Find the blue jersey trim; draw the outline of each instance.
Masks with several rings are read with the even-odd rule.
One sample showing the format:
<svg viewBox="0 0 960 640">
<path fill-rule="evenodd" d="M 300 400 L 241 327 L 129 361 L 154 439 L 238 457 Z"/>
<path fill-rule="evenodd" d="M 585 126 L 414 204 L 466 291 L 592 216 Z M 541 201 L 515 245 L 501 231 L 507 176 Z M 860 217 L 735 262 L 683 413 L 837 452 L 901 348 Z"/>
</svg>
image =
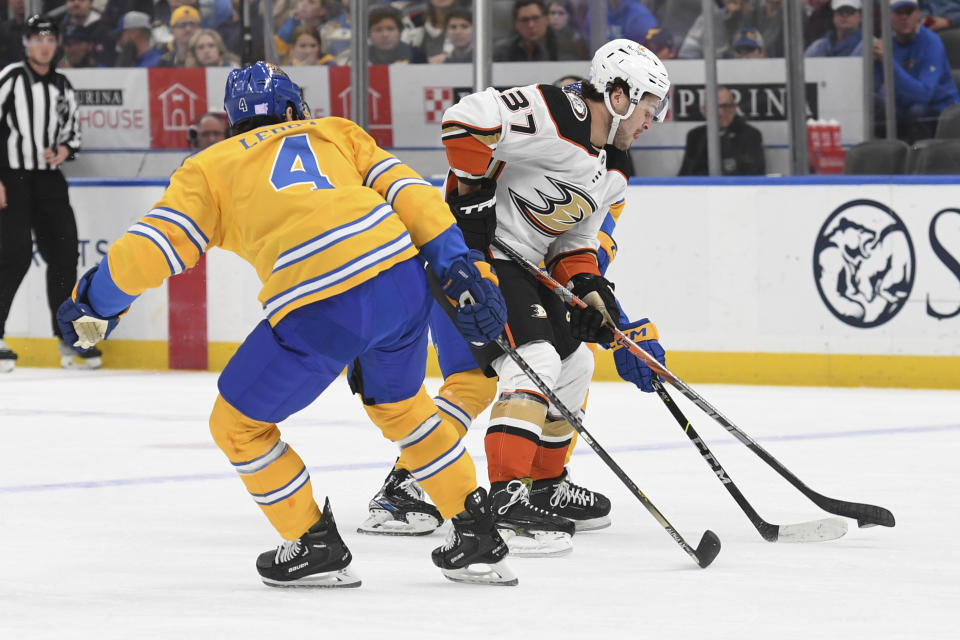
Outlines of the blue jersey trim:
<svg viewBox="0 0 960 640">
<path fill-rule="evenodd" d="M 105 257 L 100 263 L 92 278 L 87 294 L 88 299 L 94 311 L 104 317 L 115 316 L 131 305 L 138 296 L 128 294 L 120 289 L 113 279 L 109 269 L 109 260 Z"/>
<path fill-rule="evenodd" d="M 436 237 L 420 247 L 420 253 L 440 280 L 443 280 L 452 263 L 459 259 L 465 259 L 469 254 L 462 233 L 457 226 L 453 224 Z"/>
<path fill-rule="evenodd" d="M 179 273 L 174 265 L 170 260 L 165 250 L 156 239 L 145 233 L 133 230 L 128 230 L 128 233 L 148 239 L 152 243 L 158 248 L 166 261 L 170 270 L 171 276 L 175 275 Z M 183 264 L 179 257 L 175 255 L 181 266 L 181 271 Z M 157 233 L 161 233 L 158 230 Z"/>
</svg>

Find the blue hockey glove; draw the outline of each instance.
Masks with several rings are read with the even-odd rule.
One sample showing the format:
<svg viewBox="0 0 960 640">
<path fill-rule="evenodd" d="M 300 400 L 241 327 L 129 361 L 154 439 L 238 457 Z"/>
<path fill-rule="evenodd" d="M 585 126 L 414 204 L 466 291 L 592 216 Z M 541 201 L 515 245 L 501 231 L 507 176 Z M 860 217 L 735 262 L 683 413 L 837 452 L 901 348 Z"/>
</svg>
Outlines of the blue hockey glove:
<svg viewBox="0 0 960 640">
<path fill-rule="evenodd" d="M 482 346 L 494 340 L 503 332 L 507 317 L 506 305 L 498 286 L 498 279 L 479 251 L 471 250 L 468 259 L 459 259 L 451 264 L 443 280 L 442 289 L 458 311 L 455 322 L 459 330 L 466 340 L 475 346 Z"/>
<path fill-rule="evenodd" d="M 104 317 L 96 313 L 91 306 L 87 294 L 90 285 L 99 265 L 87 271 L 80 279 L 76 285 L 70 298 L 61 304 L 57 312 L 57 321 L 64 341 L 68 344 L 81 349 L 89 349 L 102 340 L 106 339 L 119 322 L 119 315 Z"/>
<path fill-rule="evenodd" d="M 653 372 L 642 360 L 634 355 L 627 349 L 618 344 L 611 344 L 618 374 L 625 380 L 634 383 L 642 392 L 650 392 L 654 390 L 652 386 Z M 646 318 L 626 324 L 621 329 L 623 333 L 647 353 L 665 366 L 665 350 L 660 346 L 658 332 L 656 326 Z"/>
</svg>

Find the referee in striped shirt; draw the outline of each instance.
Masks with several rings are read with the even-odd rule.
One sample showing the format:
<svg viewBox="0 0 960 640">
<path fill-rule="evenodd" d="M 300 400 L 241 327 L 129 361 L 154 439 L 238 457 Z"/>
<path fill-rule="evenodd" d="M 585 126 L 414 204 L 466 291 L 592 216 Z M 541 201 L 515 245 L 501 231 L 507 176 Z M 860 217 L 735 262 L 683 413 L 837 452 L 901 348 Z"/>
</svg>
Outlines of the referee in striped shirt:
<svg viewBox="0 0 960 640">
<path fill-rule="evenodd" d="M 54 69 L 58 30 L 56 22 L 46 17 L 32 16 L 25 24 L 24 35 L 25 61 L 9 64 L 0 73 L 0 372 L 12 370 L 17 356 L 3 341 L 6 321 L 15 295 L 31 264 L 34 235 L 39 252 L 46 264 L 46 286 L 54 335 L 60 336 L 55 315 L 60 302 L 69 296 L 77 276 L 78 242 L 76 222 L 69 202 L 66 182 L 58 166 L 78 152 L 80 139 L 76 98 L 68 79 Z M 99 352 L 79 352 L 60 341 L 61 364 L 66 367 L 94 368 L 100 364 Z"/>
</svg>

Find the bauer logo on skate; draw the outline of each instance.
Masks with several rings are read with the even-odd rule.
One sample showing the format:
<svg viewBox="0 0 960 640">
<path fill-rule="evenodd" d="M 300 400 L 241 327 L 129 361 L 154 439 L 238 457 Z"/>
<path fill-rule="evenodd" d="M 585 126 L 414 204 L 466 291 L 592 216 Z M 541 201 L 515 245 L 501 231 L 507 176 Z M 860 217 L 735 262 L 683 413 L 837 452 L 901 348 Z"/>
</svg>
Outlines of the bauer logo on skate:
<svg viewBox="0 0 960 640">
<path fill-rule="evenodd" d="M 882 325 L 896 315 L 905 304 L 913 288 L 916 262 L 914 248 L 905 224 L 892 209 L 878 202 L 870 200 L 856 200 L 843 204 L 831 214 L 821 228 L 815 244 L 813 260 L 815 282 L 822 300 L 837 318 L 854 327 L 867 328 Z"/>
<path fill-rule="evenodd" d="M 554 187 L 557 195 L 548 195 L 535 188 L 536 197 L 541 203 L 536 205 L 510 188 L 509 191 L 513 204 L 529 224 L 540 233 L 547 236 L 555 236 L 560 235 L 579 222 L 593 214 L 598 206 L 586 190 L 574 185 L 546 175 L 546 180 Z"/>
</svg>

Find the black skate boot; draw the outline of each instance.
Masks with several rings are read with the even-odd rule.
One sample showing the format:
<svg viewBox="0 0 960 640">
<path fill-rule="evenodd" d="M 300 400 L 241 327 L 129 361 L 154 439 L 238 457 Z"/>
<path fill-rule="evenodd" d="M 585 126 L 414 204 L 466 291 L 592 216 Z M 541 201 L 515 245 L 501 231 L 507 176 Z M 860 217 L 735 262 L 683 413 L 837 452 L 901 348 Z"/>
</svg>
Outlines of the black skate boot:
<svg viewBox="0 0 960 640">
<path fill-rule="evenodd" d="M 569 477 L 568 470 L 565 468 L 559 477 L 534 481 L 530 493 L 530 503 L 573 521 L 578 532 L 605 528 L 611 525 L 609 514 L 611 507 L 609 499 L 603 495 L 572 483 Z"/>
<path fill-rule="evenodd" d="M 100 368 L 102 364 L 101 351 L 96 347 L 85 349 L 69 345 L 61 339 L 59 345 L 59 351 L 61 358 L 61 367 L 65 369 L 96 369 Z"/>
<path fill-rule="evenodd" d="M 2 339 L 0 339 L 0 373 L 6 373 L 14 370 L 16 361 L 18 357 L 16 353 L 9 349 Z"/>
<path fill-rule="evenodd" d="M 278 587 L 360 587 L 361 581 L 349 568 L 353 556 L 339 535 L 328 498 L 325 503 L 321 519 L 296 541 L 284 541 L 276 550 L 261 553 L 256 561 L 257 570 L 266 585 Z"/>
<path fill-rule="evenodd" d="M 432 559 L 434 563 L 448 579 L 459 582 L 513 586 L 518 584 L 518 579 L 504 559 L 508 553 L 508 548 L 494 526 L 486 493 L 483 488 L 478 488 L 465 499 L 465 511 L 451 518 L 452 528 L 444 545 L 433 550 Z"/>
<path fill-rule="evenodd" d="M 572 537 L 575 531 L 575 524 L 567 519 L 531 503 L 527 484 L 519 479 L 508 482 L 494 482 L 491 487 L 491 509 L 497 528 L 509 547 L 511 555 L 533 557 L 542 557 L 564 555 L 572 551 Z"/>
<path fill-rule="evenodd" d="M 394 467 L 389 474 L 380 490 L 368 505 L 370 516 L 358 528 L 358 533 L 371 534 L 415 536 L 428 535 L 445 522 L 436 507 L 426 501 L 425 493 L 408 471 Z"/>
</svg>

